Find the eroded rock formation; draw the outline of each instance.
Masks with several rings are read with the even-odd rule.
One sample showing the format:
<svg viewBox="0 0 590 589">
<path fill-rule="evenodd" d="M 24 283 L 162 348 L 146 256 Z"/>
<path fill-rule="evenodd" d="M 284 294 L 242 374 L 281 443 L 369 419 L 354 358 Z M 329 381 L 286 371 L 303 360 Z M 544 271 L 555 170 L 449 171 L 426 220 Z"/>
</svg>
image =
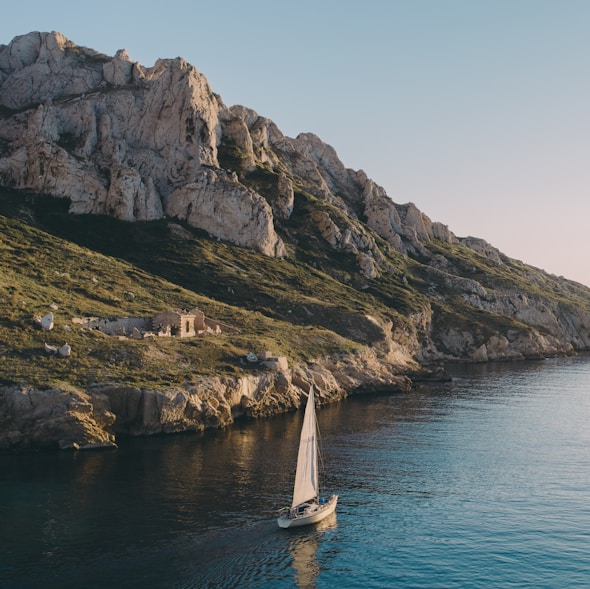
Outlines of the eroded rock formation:
<svg viewBox="0 0 590 589">
<path fill-rule="evenodd" d="M 0 387 L 0 449 L 23 448 L 56 447 L 63 449 L 90 449 L 115 447 L 115 437 L 111 430 L 116 416 L 111 412 L 109 398 L 98 393 L 91 393 L 72 388 L 39 390 L 29 387 Z"/>
<path fill-rule="evenodd" d="M 413 205 L 397 205 L 367 175 L 343 167 L 334 149 L 309 132 L 292 139 L 284 136 L 273 122 L 242 106 L 227 108 L 198 71 L 182 59 L 159 60 L 149 69 L 132 60 L 123 49 L 112 58 L 71 42 L 60 33 L 29 33 L 0 48 L 0 184 L 70 199 L 72 213 L 108 214 L 127 221 L 160 219 L 164 214 L 178 217 L 216 237 L 275 256 L 285 256 L 285 247 L 274 228 L 274 216 L 288 218 L 293 208 L 293 178 L 313 194 L 347 211 L 353 218 L 365 214 L 369 226 L 401 252 L 419 250 L 420 240 L 432 238 L 455 239 L 444 225 L 433 223 Z M 277 198 L 269 205 L 263 197 L 220 168 L 219 145 L 229 141 L 240 159 L 239 169 L 251 171 L 259 165 L 275 170 L 278 175 Z M 360 251 L 359 263 L 369 277 L 377 275 L 380 255 L 377 247 L 357 223 L 349 224 L 326 236 L 328 240 L 339 234 L 335 247 Z"/>
<path fill-rule="evenodd" d="M 34 448 L 91 449 L 116 447 L 116 435 L 138 436 L 186 432 L 225 427 L 241 416 L 261 418 L 298 408 L 312 383 L 316 389 L 320 404 L 344 398 L 352 392 L 408 390 L 411 384 L 407 377 L 399 374 L 399 366 L 392 363 L 385 364 L 364 356 L 356 362 L 321 361 L 282 372 L 264 372 L 260 376 L 230 377 L 203 377 L 195 387 L 151 390 L 119 385 L 92 386 L 88 391 L 55 389 L 43 390 L 19 387 L 0 387 L 0 449 Z"/>
<path fill-rule="evenodd" d="M 263 199 L 222 172 L 211 172 L 210 168 L 218 168 L 217 147 L 221 135 L 219 113 L 227 109 L 200 73 L 182 59 L 159 60 L 149 69 L 131 61 L 124 50 L 112 58 L 74 44 L 58 33 L 32 33 L 15 39 L 7 46 L 0 46 L 0 181 L 3 185 L 71 199 L 71 213 L 107 214 L 126 221 L 159 219 L 165 214 L 176 215 L 217 237 L 276 256 L 284 255 L 284 247 L 274 231 L 272 210 Z M 221 224 L 221 212 L 232 210 L 231 223 Z"/>
</svg>

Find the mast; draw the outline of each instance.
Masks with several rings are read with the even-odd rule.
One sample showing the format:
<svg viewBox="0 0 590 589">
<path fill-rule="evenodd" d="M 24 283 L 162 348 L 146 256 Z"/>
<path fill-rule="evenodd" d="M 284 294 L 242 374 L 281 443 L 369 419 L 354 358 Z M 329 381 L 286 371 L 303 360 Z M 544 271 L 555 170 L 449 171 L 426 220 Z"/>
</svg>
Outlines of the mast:
<svg viewBox="0 0 590 589">
<path fill-rule="evenodd" d="M 312 386 L 309 391 L 300 440 L 293 496 L 292 507 L 313 499 L 319 496 L 318 468 L 317 425 L 315 410 L 314 391 Z"/>
</svg>

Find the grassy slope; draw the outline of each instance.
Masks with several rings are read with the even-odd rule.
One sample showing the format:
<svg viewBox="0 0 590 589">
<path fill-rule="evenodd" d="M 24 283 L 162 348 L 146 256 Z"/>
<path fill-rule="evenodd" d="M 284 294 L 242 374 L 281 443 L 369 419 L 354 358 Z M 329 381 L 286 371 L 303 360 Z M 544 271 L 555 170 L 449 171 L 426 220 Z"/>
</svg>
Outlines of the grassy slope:
<svg viewBox="0 0 590 589">
<path fill-rule="evenodd" d="M 29 383 L 44 387 L 64 382 L 82 386 L 95 382 L 111 381 L 150 386 L 186 385 L 196 381 L 200 374 L 240 373 L 250 369 L 239 360 L 249 351 L 270 349 L 296 360 L 358 347 L 355 343 L 321 327 L 285 322 L 274 313 L 275 318 L 208 298 L 117 258 L 95 252 L 50 234 L 14 218 L 0 217 L 1 252 L 0 294 L 0 383 Z M 190 246 L 202 241 L 218 251 L 225 279 L 240 289 L 240 284 L 246 284 L 244 251 L 237 252 L 232 259 L 228 257 L 230 249 L 209 240 L 179 240 L 178 245 L 184 253 L 199 257 L 203 264 L 198 268 L 192 267 L 190 258 L 176 264 L 163 258 L 176 241 L 163 240 L 163 253 L 145 248 L 150 244 L 126 233 L 127 229 L 146 231 L 156 243 L 168 229 L 165 223 L 129 225 L 115 222 L 110 218 L 71 218 L 75 225 L 80 220 L 85 238 L 103 236 L 103 250 L 114 246 L 110 238 L 131 257 L 138 256 L 147 265 L 150 259 L 156 270 L 161 266 L 196 289 L 200 275 L 210 287 L 202 289 L 214 293 L 226 288 L 203 276 L 210 261 L 203 251 Z M 162 309 L 200 307 L 207 316 L 238 326 L 241 334 L 185 340 L 163 339 L 138 341 L 117 339 L 76 327 L 71 320 L 78 316 L 122 317 L 131 316 L 149 316 Z M 67 341 L 72 347 L 72 356 L 66 360 L 45 354 L 44 343 L 60 346 Z M 40 330 L 33 318 L 51 312 L 50 304 L 56 304 L 54 329 L 50 332 Z M 305 300 L 310 306 L 323 304 L 310 293 Z M 315 278 L 316 282 L 330 284 L 331 280 L 318 274 Z M 257 271 L 253 269 L 247 279 L 256 279 Z M 339 305 L 336 301 L 326 304 L 327 308 Z M 93 237 L 90 227 L 94 227 L 98 232 Z"/>
<path fill-rule="evenodd" d="M 422 308 L 425 303 L 423 295 L 435 291 L 437 296 L 429 297 L 436 326 L 451 325 L 460 330 L 479 332 L 481 343 L 491 335 L 511 329 L 526 330 L 530 328 L 507 316 L 488 312 L 466 304 L 463 291 L 449 286 L 449 281 L 439 284 L 442 277 L 431 269 L 432 260 L 438 257 L 446 258 L 449 275 L 475 280 L 492 292 L 496 291 L 500 297 L 505 293 L 525 295 L 529 298 L 553 306 L 590 311 L 590 290 L 582 285 L 546 273 L 538 269 L 502 255 L 501 265 L 469 248 L 434 240 L 422 244 L 428 255 L 402 256 L 373 234 L 382 251 L 387 253 L 388 261 L 395 272 L 382 275 L 379 280 L 371 281 L 368 292 L 382 303 L 406 316 Z M 294 213 L 288 222 L 278 224 L 290 234 L 289 228 L 294 228 L 294 235 L 313 241 L 314 236 L 310 235 L 306 218 L 314 210 L 324 210 L 336 221 L 343 216 L 343 211 L 307 193 L 305 189 L 305 179 L 299 179 L 295 193 L 296 199 Z M 231 154 L 226 165 L 240 176 L 242 181 L 265 196 L 269 202 L 273 202 L 278 182 L 277 172 L 259 164 L 253 173 L 244 169 L 243 162 L 245 157 L 235 145 L 221 143 L 220 154 Z M 346 268 L 356 265 L 349 261 L 340 266 L 335 261 L 335 254 L 327 248 L 326 244 L 316 239 L 309 261 L 345 282 L 352 282 Z M 408 279 L 409 287 L 398 278 L 403 275 Z M 357 217 L 362 218 L 362 208 L 357 211 Z"/>
<path fill-rule="evenodd" d="M 432 256 L 443 256 L 447 261 L 453 275 L 476 281 L 490 293 L 500 298 L 504 295 L 508 297 L 524 296 L 539 307 L 546 306 L 553 308 L 560 307 L 566 314 L 578 311 L 590 312 L 590 290 L 581 284 L 552 275 L 517 260 L 502 256 L 502 264 L 498 264 L 473 250 L 454 244 L 433 241 L 427 246 Z M 510 316 L 482 310 L 465 303 L 463 290 L 453 291 L 440 276 L 432 273 L 426 266 L 414 265 L 412 271 L 414 285 L 420 288 L 434 288 L 436 292 L 444 293 L 444 298 L 436 298 L 432 301 L 434 324 L 435 329 L 445 329 L 451 327 L 458 330 L 469 331 L 479 343 L 483 343 L 491 336 L 498 333 L 506 334 L 511 330 L 528 331 L 532 329 Z M 541 326 L 536 326 L 537 331 L 547 334 L 547 330 Z"/>
<path fill-rule="evenodd" d="M 425 308 L 425 293 L 434 286 L 445 296 L 434 303 L 435 319 L 484 336 L 513 327 L 524 327 L 510 318 L 468 307 L 460 294 L 449 291 L 421 260 L 407 258 L 390 251 L 390 264 L 399 271 L 369 281 L 358 274 L 353 256 L 333 251 L 315 232 L 308 216 L 316 204 L 308 195 L 298 192 L 294 215 L 278 228 L 292 255 L 287 260 L 276 260 L 211 239 L 204 233 L 166 221 L 127 224 L 108 217 L 67 215 L 67 202 L 48 198 L 35 198 L 2 188 L 0 198 L 0 268 L 0 383 L 27 382 L 44 387 L 63 381 L 82 386 L 95 382 L 114 381 L 140 385 L 163 386 L 195 382 L 199 374 L 238 373 L 253 369 L 239 362 L 245 352 L 269 349 L 287 356 L 293 362 L 371 344 L 381 336 L 367 315 L 392 319 L 396 327 L 408 327 L 408 316 Z M 587 288 L 549 276 L 512 259 L 501 266 L 462 246 L 430 242 L 431 255 L 443 255 L 453 268 L 453 274 L 475 279 L 489 289 L 513 290 L 571 307 L 590 308 Z M 150 341 L 117 340 L 73 327 L 71 319 L 76 316 L 146 316 L 163 309 L 200 307 L 208 316 L 239 327 L 241 334 L 180 341 L 169 339 Z M 46 315 L 52 302 L 57 305 L 55 330 L 43 333 L 33 322 L 34 315 Z M 44 354 L 44 344 L 61 345 L 67 341 L 73 348 L 73 356 L 66 361 Z"/>
</svg>

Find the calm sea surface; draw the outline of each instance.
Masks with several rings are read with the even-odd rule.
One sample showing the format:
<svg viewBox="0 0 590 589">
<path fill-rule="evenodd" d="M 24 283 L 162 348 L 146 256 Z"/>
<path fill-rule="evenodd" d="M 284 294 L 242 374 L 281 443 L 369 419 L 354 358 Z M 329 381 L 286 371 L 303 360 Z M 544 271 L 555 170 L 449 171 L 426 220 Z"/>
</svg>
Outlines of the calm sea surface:
<svg viewBox="0 0 590 589">
<path fill-rule="evenodd" d="M 236 426 L 226 431 L 122 442 L 118 451 L 0 455 L 0 588 L 43 588 L 196 588 L 590 588 L 590 356 L 578 358 L 452 368 L 453 381 L 421 388 L 409 394 L 357 397 L 319 410 L 327 490 L 341 495 L 336 516 L 314 528 L 282 531 L 274 522 L 275 511 L 290 500 L 301 412 Z"/>
</svg>

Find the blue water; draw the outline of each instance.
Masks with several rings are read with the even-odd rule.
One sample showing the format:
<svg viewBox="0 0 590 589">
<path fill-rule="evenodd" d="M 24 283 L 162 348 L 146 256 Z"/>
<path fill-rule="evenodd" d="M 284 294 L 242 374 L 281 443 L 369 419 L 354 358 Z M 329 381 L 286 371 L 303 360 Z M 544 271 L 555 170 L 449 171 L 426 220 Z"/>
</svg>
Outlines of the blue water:
<svg viewBox="0 0 590 589">
<path fill-rule="evenodd" d="M 274 522 L 275 510 L 289 502 L 301 413 L 239 425 L 225 431 L 123 442 L 118 450 L 109 452 L 0 455 L 0 588 L 17 588 L 318 588 L 590 588 L 590 357 L 577 358 L 453 368 L 453 381 L 419 388 L 411 393 L 351 398 L 319 410 L 325 464 L 326 490 L 341 495 L 336 516 L 316 527 L 281 531 Z"/>
</svg>

